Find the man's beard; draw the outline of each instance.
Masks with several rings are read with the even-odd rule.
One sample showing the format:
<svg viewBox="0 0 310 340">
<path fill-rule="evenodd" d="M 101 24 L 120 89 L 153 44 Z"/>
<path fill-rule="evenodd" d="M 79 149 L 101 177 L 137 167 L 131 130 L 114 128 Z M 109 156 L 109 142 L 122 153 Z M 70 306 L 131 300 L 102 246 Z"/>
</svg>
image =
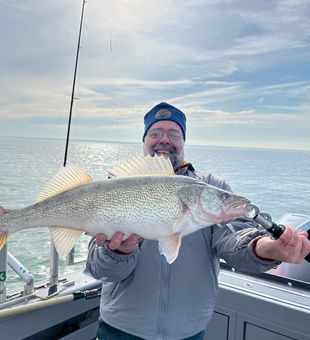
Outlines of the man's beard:
<svg viewBox="0 0 310 340">
<path fill-rule="evenodd" d="M 176 166 L 180 164 L 184 159 L 184 148 L 180 148 L 180 151 L 175 148 L 169 145 L 163 144 L 157 144 L 153 146 L 147 147 L 145 143 L 144 145 L 144 155 L 149 155 L 153 156 L 156 154 L 161 154 L 165 156 L 169 156 L 171 162 L 173 167 L 176 168 Z"/>
</svg>

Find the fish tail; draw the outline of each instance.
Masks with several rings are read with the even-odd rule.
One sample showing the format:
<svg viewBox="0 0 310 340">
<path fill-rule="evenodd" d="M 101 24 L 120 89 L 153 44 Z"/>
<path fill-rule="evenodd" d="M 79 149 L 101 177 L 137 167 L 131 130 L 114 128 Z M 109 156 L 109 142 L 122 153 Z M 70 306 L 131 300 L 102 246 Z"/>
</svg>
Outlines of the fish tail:
<svg viewBox="0 0 310 340">
<path fill-rule="evenodd" d="M 3 231 L 2 232 L 3 227 L 0 221 L 0 251 L 7 242 L 8 238 L 8 234 L 7 230 Z M 1 206 L 0 207 L 0 218 L 2 218 L 3 217 L 5 213 L 5 209 Z"/>
<path fill-rule="evenodd" d="M 8 238 L 8 232 L 2 232 L 4 233 L 0 233 L 0 250 L 2 249 L 7 242 Z"/>
</svg>

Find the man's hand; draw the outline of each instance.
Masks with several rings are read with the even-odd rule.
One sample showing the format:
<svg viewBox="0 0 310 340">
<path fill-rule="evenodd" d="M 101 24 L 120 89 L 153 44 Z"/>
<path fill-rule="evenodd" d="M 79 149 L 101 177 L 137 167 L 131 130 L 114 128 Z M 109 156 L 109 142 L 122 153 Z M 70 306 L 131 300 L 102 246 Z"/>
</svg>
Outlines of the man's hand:
<svg viewBox="0 0 310 340">
<path fill-rule="evenodd" d="M 108 246 L 112 251 L 118 251 L 125 254 L 128 254 L 132 252 L 138 247 L 139 243 L 142 239 L 143 238 L 138 235 L 134 234 L 130 235 L 130 237 L 123 241 L 124 234 L 120 232 L 116 232 L 112 237 L 111 240 L 107 240 L 107 239 L 105 234 L 98 234 L 96 237 L 96 244 L 98 247 L 103 246 L 106 242 Z"/>
<path fill-rule="evenodd" d="M 258 256 L 262 258 L 271 259 L 278 261 L 286 262 L 295 264 L 299 264 L 303 262 L 305 257 L 310 253 L 310 242 L 307 238 L 308 235 L 306 231 L 297 233 L 294 229 L 290 227 L 286 227 L 285 231 L 278 240 L 273 240 L 269 237 L 263 237 L 258 240 L 255 247 L 255 251 Z"/>
</svg>

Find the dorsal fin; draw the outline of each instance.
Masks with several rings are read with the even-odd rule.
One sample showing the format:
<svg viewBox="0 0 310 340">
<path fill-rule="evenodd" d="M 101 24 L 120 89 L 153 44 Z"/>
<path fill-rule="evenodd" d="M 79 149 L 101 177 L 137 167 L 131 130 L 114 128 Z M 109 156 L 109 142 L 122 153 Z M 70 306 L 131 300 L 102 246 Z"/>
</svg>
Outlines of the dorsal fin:
<svg viewBox="0 0 310 340">
<path fill-rule="evenodd" d="M 37 197 L 36 202 L 38 203 L 43 201 L 62 192 L 72 189 L 81 185 L 86 184 L 92 181 L 92 179 L 85 171 L 74 165 L 70 165 L 62 168 L 52 179 Z"/>
<path fill-rule="evenodd" d="M 147 156 L 135 157 L 119 165 L 115 166 L 108 172 L 108 176 L 112 178 L 115 177 L 138 176 L 153 175 L 175 175 L 170 159 L 163 156 L 159 156 L 155 154 L 154 158 L 148 155 Z"/>
</svg>

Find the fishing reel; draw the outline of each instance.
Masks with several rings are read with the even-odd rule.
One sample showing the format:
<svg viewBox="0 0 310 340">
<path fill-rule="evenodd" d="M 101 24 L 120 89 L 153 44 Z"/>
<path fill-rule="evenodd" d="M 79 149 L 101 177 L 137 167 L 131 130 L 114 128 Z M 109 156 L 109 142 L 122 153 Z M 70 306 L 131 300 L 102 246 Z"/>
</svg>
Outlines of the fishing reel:
<svg viewBox="0 0 310 340">
<path fill-rule="evenodd" d="M 270 215 L 260 212 L 259 208 L 254 205 L 251 205 L 254 211 L 254 216 L 252 217 L 251 218 L 260 225 L 264 228 L 270 233 L 272 238 L 276 240 L 277 239 L 282 235 L 285 230 L 285 226 L 283 225 L 279 225 L 273 222 Z M 310 253 L 305 257 L 306 262 L 310 262 Z M 308 238 L 310 241 L 310 229 L 307 230 Z"/>
</svg>

